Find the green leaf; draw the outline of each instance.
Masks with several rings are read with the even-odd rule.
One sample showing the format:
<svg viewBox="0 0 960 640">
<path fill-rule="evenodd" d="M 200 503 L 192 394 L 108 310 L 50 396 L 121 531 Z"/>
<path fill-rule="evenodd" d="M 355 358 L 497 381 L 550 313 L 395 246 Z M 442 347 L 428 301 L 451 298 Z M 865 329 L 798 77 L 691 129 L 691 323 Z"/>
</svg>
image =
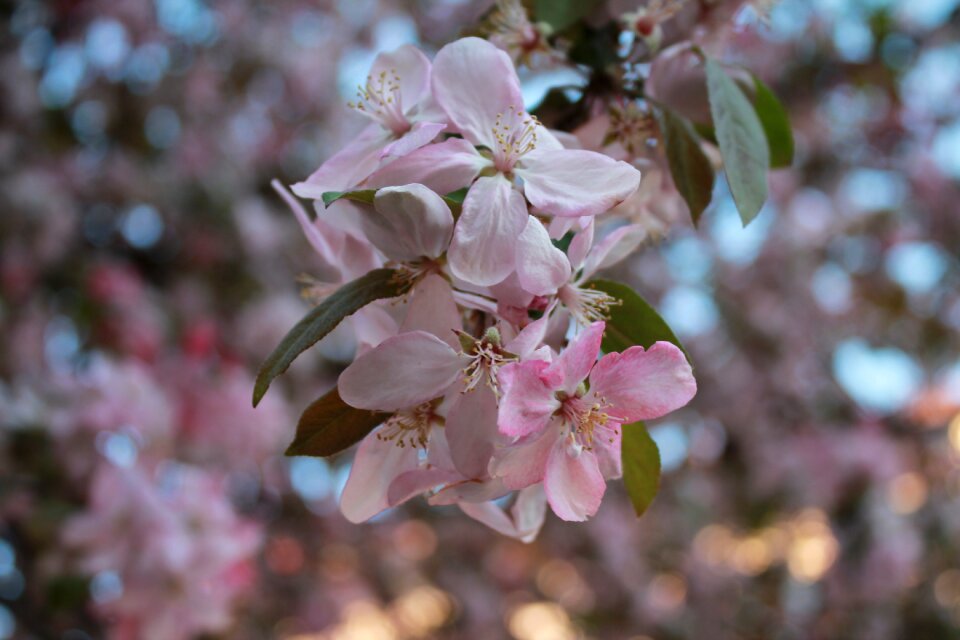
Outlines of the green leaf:
<svg viewBox="0 0 960 640">
<path fill-rule="evenodd" d="M 700 146 L 700 142 L 687 120 L 666 108 L 656 108 L 655 112 L 663 138 L 667 157 L 673 181 L 689 208 L 694 224 L 698 224 L 701 215 L 711 201 L 715 175 L 712 165 Z"/>
<path fill-rule="evenodd" d="M 571 26 L 590 12 L 597 0 L 535 0 L 535 15 L 536 21 L 546 22 L 556 31 L 561 31 Z"/>
<path fill-rule="evenodd" d="M 751 103 L 734 81 L 730 78 L 717 62 L 707 58 L 706 70 L 710 107 L 726 175 L 732 196 L 745 226 L 754 219 L 762 207 L 767 196 L 766 174 L 770 164 L 768 146 L 762 125 Z"/>
<path fill-rule="evenodd" d="M 386 420 L 391 414 L 358 409 L 346 404 L 340 397 L 338 388 L 334 387 L 331 391 L 315 401 L 304 411 L 299 420 L 295 437 L 285 452 L 286 456 L 328 456 L 339 452 L 360 441 L 377 426 Z"/>
<path fill-rule="evenodd" d="M 469 187 L 465 187 L 449 193 L 443 196 L 446 201 L 456 203 L 462 204 L 464 200 L 469 189 Z"/>
<path fill-rule="evenodd" d="M 321 195 L 325 207 L 341 199 L 346 199 L 372 205 L 376 191 L 373 189 L 365 189 L 363 190 L 358 190 L 342 192 L 335 191 L 325 192 Z"/>
<path fill-rule="evenodd" d="M 621 283 L 599 279 L 588 282 L 586 286 L 606 293 L 622 303 L 611 307 L 602 343 L 602 349 L 606 352 L 621 352 L 632 346 L 638 345 L 647 348 L 659 341 L 671 342 L 683 350 L 689 362 L 689 355 L 671 329 L 654 308 L 630 287 Z"/>
<path fill-rule="evenodd" d="M 794 152 L 794 141 L 787 111 L 770 88 L 754 75 L 754 107 L 763 128 L 768 145 L 770 157 L 770 166 L 774 168 L 788 167 L 792 164 Z"/>
<path fill-rule="evenodd" d="M 629 496 L 638 517 L 643 515 L 650 505 L 658 492 L 660 483 L 661 463 L 657 445 L 650 436 L 643 421 L 621 426 L 622 434 L 621 454 L 624 483 Z"/>
<path fill-rule="evenodd" d="M 253 405 L 257 406 L 273 380 L 287 369 L 297 356 L 332 331 L 342 320 L 375 300 L 394 297 L 404 294 L 409 287 L 409 283 L 401 281 L 396 270 L 383 268 L 375 270 L 343 286 L 315 307 L 299 322 L 292 328 L 262 365 L 256 380 L 253 396 Z"/>
</svg>

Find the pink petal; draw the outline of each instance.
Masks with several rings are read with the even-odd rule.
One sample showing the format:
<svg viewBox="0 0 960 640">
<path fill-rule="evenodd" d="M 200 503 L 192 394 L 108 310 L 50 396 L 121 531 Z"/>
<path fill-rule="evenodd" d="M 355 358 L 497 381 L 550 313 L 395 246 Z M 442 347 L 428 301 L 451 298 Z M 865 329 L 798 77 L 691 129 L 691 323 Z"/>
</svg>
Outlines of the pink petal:
<svg viewBox="0 0 960 640">
<path fill-rule="evenodd" d="M 595 427 L 593 445 L 593 452 L 597 459 L 603 478 L 610 479 L 622 477 L 621 441 L 622 437 L 621 425 L 615 422 L 608 421 L 605 425 L 599 425 Z"/>
<path fill-rule="evenodd" d="M 363 522 L 389 507 L 387 496 L 389 486 L 398 475 L 416 468 L 418 463 L 418 450 L 413 447 L 400 448 L 392 442 L 379 440 L 375 433 L 366 437 L 361 443 L 356 453 L 340 502 L 341 511 L 348 520 L 355 523 Z"/>
<path fill-rule="evenodd" d="M 563 150 L 551 151 L 535 149 L 522 157 L 515 173 L 524 180 L 524 192 L 528 200 L 540 210 L 558 216 L 578 216 L 599 214 L 611 209 L 636 191 L 640 182 L 640 172 L 627 163 L 614 160 L 600 153 L 582 150 Z"/>
<path fill-rule="evenodd" d="M 273 180 L 270 184 L 286 203 L 294 214 L 306 237 L 311 245 L 327 265 L 335 269 L 338 269 L 338 250 L 332 245 L 343 242 L 343 233 L 338 230 L 333 230 L 325 235 L 312 221 L 302 204 L 277 180 Z"/>
<path fill-rule="evenodd" d="M 375 81 L 382 73 L 389 77 L 395 75 L 399 77 L 399 86 L 401 103 L 404 112 L 408 112 L 429 95 L 430 87 L 431 64 L 429 60 L 420 49 L 412 45 L 405 44 L 392 51 L 384 52 L 377 55 L 370 69 L 370 78 Z"/>
<path fill-rule="evenodd" d="M 505 307 L 513 307 L 521 309 L 525 317 L 527 308 L 531 303 L 535 296 L 523 288 L 520 283 L 519 277 L 514 271 L 501 281 L 489 287 L 489 293 L 493 295 L 496 299 L 494 310 L 502 309 Z"/>
<path fill-rule="evenodd" d="M 487 41 L 474 37 L 460 39 L 443 47 L 434 59 L 432 79 L 433 94 L 452 122 L 467 140 L 475 144 L 493 148 L 496 144 L 491 132 L 498 114 L 506 113 L 511 106 L 522 111 L 523 103 L 519 82 L 514 66 L 508 55 Z"/>
<path fill-rule="evenodd" d="M 462 321 L 449 282 L 437 274 L 430 274 L 416 284 L 408 302 L 406 313 L 400 332 L 405 333 L 419 330 L 428 332 L 438 337 L 456 350 L 461 348 L 455 330 L 462 330 Z"/>
<path fill-rule="evenodd" d="M 379 124 L 374 123 L 369 125 L 343 149 L 323 163 L 319 168 L 304 181 L 292 186 L 293 192 L 300 197 L 321 200 L 323 192 L 347 190 L 362 182 L 376 170 L 380 163 L 380 151 L 392 138 L 392 134 L 384 130 Z"/>
<path fill-rule="evenodd" d="M 523 197 L 500 173 L 495 176 L 480 178 L 468 191 L 448 254 L 450 268 L 455 276 L 476 285 L 485 286 L 496 284 L 505 278 L 514 270 L 517 239 L 527 223 L 528 214 Z"/>
<path fill-rule="evenodd" d="M 430 122 L 419 122 L 414 124 L 409 131 L 396 140 L 386 145 L 380 152 L 380 158 L 391 156 L 404 156 L 428 144 L 436 138 L 438 134 L 447 128 L 447 124 Z"/>
<path fill-rule="evenodd" d="M 463 502 L 458 504 L 461 510 L 468 516 L 501 534 L 510 537 L 516 537 L 516 528 L 512 520 L 503 509 L 493 502 L 483 502 L 479 503 Z"/>
<path fill-rule="evenodd" d="M 524 542 L 531 542 L 538 534 L 545 520 L 547 502 L 543 484 L 538 484 L 526 488 L 520 491 L 514 504 L 511 508 L 511 514 L 520 538 Z"/>
<path fill-rule="evenodd" d="M 510 352 L 519 356 L 524 360 L 536 349 L 542 344 L 547 330 L 549 313 L 545 313 L 542 317 L 530 323 L 525 327 L 513 338 L 505 344 L 505 349 Z"/>
<path fill-rule="evenodd" d="M 588 326 L 579 333 L 560 354 L 550 369 L 556 371 L 562 381 L 561 387 L 567 394 L 574 394 L 581 382 L 586 379 L 597 360 L 599 353 L 605 325 L 604 321 L 597 321 Z"/>
<path fill-rule="evenodd" d="M 639 346 L 631 347 L 622 353 L 611 353 L 604 356 L 597 364 L 590 376 L 591 392 L 606 399 L 610 406 L 606 411 L 611 415 L 617 416 L 625 423 L 658 418 L 687 404 L 696 393 L 696 383 L 690 366 L 681 350 L 673 344 L 666 342 L 657 342 L 648 351 Z"/>
<path fill-rule="evenodd" d="M 419 183 L 438 193 L 445 194 L 470 185 L 483 168 L 490 165 L 490 161 L 480 155 L 470 143 L 460 138 L 451 138 L 443 142 L 424 146 L 402 157 L 395 159 L 371 175 L 363 184 L 363 188 L 374 188 Z"/>
<path fill-rule="evenodd" d="M 373 410 L 394 411 L 413 407 L 441 396 L 457 380 L 464 365 L 458 353 L 437 337 L 424 331 L 413 331 L 389 338 L 372 350 L 358 357 L 339 377 L 338 388 L 344 401 L 354 407 Z"/>
<path fill-rule="evenodd" d="M 392 232 L 393 237 L 390 243 L 394 249 L 394 256 L 384 251 L 390 258 L 400 261 L 407 261 L 423 257 L 432 258 L 438 257 L 446 251 L 453 234 L 454 220 L 449 207 L 439 195 L 419 184 L 410 184 L 404 186 L 382 188 L 375 194 L 374 205 L 376 211 Z"/>
<path fill-rule="evenodd" d="M 536 217 L 528 216 L 526 226 L 518 239 L 517 248 L 517 273 L 520 283 L 524 290 L 535 295 L 547 295 L 555 293 L 559 287 L 568 282 L 571 273 L 570 264 L 565 253 L 553 245 L 547 232 L 542 223 Z"/>
<path fill-rule="evenodd" d="M 548 426 L 552 415 L 561 405 L 555 394 L 557 387 L 545 374 L 552 366 L 549 362 L 538 360 L 527 361 L 507 364 L 499 369 L 498 378 L 504 391 L 500 404 L 498 427 L 501 433 L 515 437 L 521 437 L 536 433 Z"/>
<path fill-rule="evenodd" d="M 448 412 L 445 429 L 451 455 L 457 470 L 468 478 L 481 478 L 485 476 L 498 437 L 497 424 L 498 409 L 496 396 L 488 385 L 482 383 L 469 392 L 459 392 Z"/>
<path fill-rule="evenodd" d="M 592 452 L 584 450 L 575 456 L 570 454 L 564 441 L 560 440 L 551 450 L 545 472 L 544 487 L 549 504 L 556 515 L 565 521 L 583 521 L 594 515 L 598 509 L 605 491 L 606 485 L 599 468 L 597 459 Z"/>
<path fill-rule="evenodd" d="M 549 456 L 559 441 L 558 437 L 561 432 L 557 429 L 546 429 L 540 434 L 499 450 L 495 454 L 490 464 L 489 471 L 492 476 L 501 479 L 506 487 L 513 489 L 522 489 L 543 481 Z"/>
<path fill-rule="evenodd" d="M 385 340 L 396 335 L 398 330 L 397 323 L 393 318 L 381 305 L 374 303 L 361 309 L 345 320 L 351 324 L 357 343 L 357 355 L 361 355 Z"/>
<path fill-rule="evenodd" d="M 499 478 L 488 478 L 482 481 L 474 480 L 468 480 L 450 484 L 428 499 L 429 504 L 436 506 L 456 504 L 464 502 L 473 503 L 481 503 L 501 498 L 510 491 Z"/>
<path fill-rule="evenodd" d="M 567 254 L 574 271 L 579 271 L 583 265 L 592 246 L 594 241 L 595 225 L 591 217 L 589 224 L 580 231 L 575 234 L 568 248 Z"/>
<path fill-rule="evenodd" d="M 412 498 L 443 485 L 460 480 L 461 476 L 457 472 L 448 470 L 433 468 L 435 469 L 417 469 L 400 474 L 389 486 L 387 494 L 387 501 L 389 506 L 396 506 Z"/>
<path fill-rule="evenodd" d="M 588 279 L 597 271 L 611 267 L 631 254 L 647 237 L 647 231 L 643 225 L 636 224 L 623 226 L 616 229 L 597 243 L 587 257 L 583 267 L 583 271 L 579 278 L 582 282 Z"/>
<path fill-rule="evenodd" d="M 546 507 L 546 500 L 542 485 L 538 484 L 520 491 L 508 514 L 493 502 L 462 502 L 458 504 L 465 514 L 504 535 L 530 543 L 537 535 L 545 519 Z"/>
</svg>

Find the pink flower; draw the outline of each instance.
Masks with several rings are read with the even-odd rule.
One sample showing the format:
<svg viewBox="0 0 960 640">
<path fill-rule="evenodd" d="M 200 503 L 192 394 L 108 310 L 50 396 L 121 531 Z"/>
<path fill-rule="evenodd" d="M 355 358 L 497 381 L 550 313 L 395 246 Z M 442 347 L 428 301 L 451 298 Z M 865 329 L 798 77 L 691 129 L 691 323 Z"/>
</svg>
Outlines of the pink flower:
<svg viewBox="0 0 960 640">
<path fill-rule="evenodd" d="M 147 467 L 121 468 L 104 462 L 94 476 L 88 509 L 68 521 L 62 533 L 64 545 L 79 554 L 81 568 L 90 573 L 109 572 L 117 576 L 118 592 L 95 603 L 95 612 L 110 623 L 112 639 L 160 638 L 186 640 L 199 634 L 222 632 L 230 624 L 236 600 L 250 584 L 254 558 L 263 538 L 258 526 L 239 517 L 228 500 L 226 482 L 194 468 L 176 465 L 163 466 L 156 478 Z"/>
<path fill-rule="evenodd" d="M 417 181 L 444 193 L 473 183 L 466 197 L 448 254 L 453 275 L 479 286 L 493 285 L 507 277 L 513 271 L 517 240 L 529 221 L 525 199 L 544 213 L 560 216 L 594 215 L 606 211 L 630 195 L 639 185 L 640 173 L 629 165 L 591 151 L 567 149 L 532 116 L 524 112 L 519 82 L 509 56 L 485 40 L 467 37 L 444 47 L 436 57 L 431 81 L 435 98 L 463 137 L 417 150 L 369 177 L 371 187 Z"/>
<path fill-rule="evenodd" d="M 620 428 L 623 424 L 660 417 L 687 404 L 697 390 L 692 371 L 682 352 L 671 343 L 657 342 L 648 351 L 636 345 L 621 353 L 611 353 L 596 361 L 605 325 L 600 321 L 587 326 L 554 361 L 530 360 L 508 364 L 500 369 L 500 378 L 504 391 L 498 421 L 500 432 L 518 439 L 517 443 L 498 452 L 491 465 L 491 473 L 503 479 L 508 488 L 517 489 L 543 482 L 548 502 L 555 513 L 564 520 L 582 521 L 596 513 L 605 490 L 605 479 L 620 476 Z"/>
<path fill-rule="evenodd" d="M 404 155 L 429 143 L 447 126 L 441 112 L 433 105 L 430 93 L 430 62 L 421 51 L 409 44 L 395 50 L 377 55 L 365 84 L 358 88 L 357 101 L 348 105 L 373 121 L 351 144 L 329 159 L 305 181 L 293 186 L 294 192 L 301 197 L 319 199 L 324 192 L 342 190 L 357 185 L 375 171 L 384 157 Z"/>
<path fill-rule="evenodd" d="M 404 331 L 357 358 L 339 377 L 338 386 L 343 401 L 358 408 L 389 412 L 395 414 L 361 443 L 340 504 L 346 518 L 360 523 L 383 510 L 440 485 L 487 479 L 488 464 L 498 441 L 497 421 L 496 372 L 512 351 L 528 355 L 541 339 L 543 322 L 532 324 L 502 347 L 498 331 L 491 331 L 465 349 L 453 331 L 461 325 L 449 287 L 440 276 L 431 275 L 418 287 L 409 309 Z M 507 493 L 506 488 L 488 487 L 494 495 L 483 494 L 478 502 Z M 411 314 L 420 319 L 411 323 Z"/>
</svg>

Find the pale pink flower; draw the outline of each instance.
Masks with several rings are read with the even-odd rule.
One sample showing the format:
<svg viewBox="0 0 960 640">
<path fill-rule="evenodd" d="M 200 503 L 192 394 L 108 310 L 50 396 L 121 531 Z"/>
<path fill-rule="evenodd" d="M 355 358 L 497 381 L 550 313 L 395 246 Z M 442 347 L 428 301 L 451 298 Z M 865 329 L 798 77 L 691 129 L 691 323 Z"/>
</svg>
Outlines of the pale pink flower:
<svg viewBox="0 0 960 640">
<path fill-rule="evenodd" d="M 657 342 L 648 351 L 636 345 L 621 353 L 611 353 L 596 361 L 605 325 L 601 321 L 586 327 L 554 361 L 530 360 L 508 364 L 500 369 L 500 379 L 504 389 L 498 420 L 500 432 L 518 439 L 517 443 L 498 452 L 491 463 L 491 474 L 503 479 L 508 488 L 517 490 L 543 481 L 548 502 L 555 513 L 564 520 L 582 521 L 596 513 L 605 490 L 605 479 L 621 476 L 620 447 L 621 425 L 659 417 L 685 405 L 697 391 L 691 369 L 680 349 L 670 343 Z"/>
<path fill-rule="evenodd" d="M 348 105 L 373 121 L 352 143 L 329 159 L 305 181 L 293 186 L 294 193 L 302 197 L 321 200 L 323 192 L 343 190 L 357 185 L 377 169 L 383 159 L 389 156 L 402 156 L 429 143 L 447 127 L 443 114 L 433 104 L 430 93 L 431 64 L 422 52 L 411 45 L 404 45 L 393 51 L 379 54 L 374 61 L 365 84 L 358 88 L 357 102 Z"/>
<path fill-rule="evenodd" d="M 268 394 L 254 410 L 248 400 L 254 382 L 245 367 L 223 363 L 215 371 L 203 363 L 177 361 L 170 385 L 178 389 L 178 423 L 186 456 L 191 462 L 217 463 L 231 469 L 255 469 L 269 457 L 275 454 L 288 434 L 292 418 L 289 408 L 281 394 Z"/>
<path fill-rule="evenodd" d="M 457 344 L 454 330 L 461 328 L 460 317 L 449 286 L 441 276 L 430 274 L 412 293 L 405 325 L 409 330 L 385 340 L 371 350 L 361 355 L 341 374 L 338 384 L 340 395 L 348 404 L 360 408 L 393 412 L 392 416 L 362 441 L 355 456 L 350 475 L 341 498 L 341 511 L 352 522 L 361 522 L 434 486 L 460 478 L 451 460 L 443 426 L 450 417 L 443 397 L 455 381 L 464 364 L 453 346 Z"/>
<path fill-rule="evenodd" d="M 524 109 L 519 82 L 510 57 L 485 40 L 466 37 L 442 48 L 435 60 L 431 82 L 435 98 L 464 138 L 425 147 L 391 163 L 370 177 L 369 186 L 419 182 L 442 193 L 470 185 L 448 254 L 453 275 L 482 287 L 499 283 L 513 271 L 517 240 L 529 221 L 525 198 L 540 211 L 554 216 L 580 216 L 601 214 L 629 196 L 639 185 L 640 173 L 630 165 L 590 151 L 563 148 L 559 141 Z"/>
<path fill-rule="evenodd" d="M 187 640 L 200 634 L 222 632 L 230 624 L 235 601 L 251 583 L 254 555 L 261 545 L 261 533 L 257 525 L 239 518 L 227 498 L 225 482 L 190 467 L 172 466 L 156 476 L 147 468 L 121 468 L 103 462 L 94 476 L 88 510 L 68 521 L 62 533 L 65 546 L 80 554 L 80 567 L 89 573 L 112 572 L 119 580 L 117 593 L 96 603 L 94 611 L 110 623 L 110 637 L 119 640 Z"/>
<path fill-rule="evenodd" d="M 506 360 L 508 353 L 530 355 L 539 344 L 545 322 L 534 323 L 502 346 L 498 332 L 490 332 L 465 350 L 454 333 L 461 321 L 448 286 L 436 275 L 431 275 L 416 291 L 409 308 L 429 329 L 405 321 L 407 330 L 387 340 L 355 360 L 341 375 L 337 385 L 343 401 L 358 408 L 388 412 L 395 414 L 361 443 L 341 501 L 341 510 L 351 521 L 362 521 L 387 508 L 440 485 L 485 480 L 490 459 L 500 438 L 497 429 L 496 371 Z M 488 485 L 474 501 L 483 501 L 505 494 L 508 489 Z"/>
</svg>

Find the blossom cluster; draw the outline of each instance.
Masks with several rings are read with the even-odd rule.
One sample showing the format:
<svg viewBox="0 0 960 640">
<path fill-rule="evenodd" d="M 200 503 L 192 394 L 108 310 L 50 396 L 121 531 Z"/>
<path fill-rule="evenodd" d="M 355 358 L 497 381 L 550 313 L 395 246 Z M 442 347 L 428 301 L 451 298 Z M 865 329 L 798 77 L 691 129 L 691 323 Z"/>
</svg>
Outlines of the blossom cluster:
<svg viewBox="0 0 960 640">
<path fill-rule="evenodd" d="M 563 520 L 582 521 L 597 513 L 608 480 L 622 476 L 621 440 L 624 430 L 644 428 L 637 421 L 657 418 L 685 405 L 697 391 L 691 368 L 679 346 L 663 340 L 600 355 L 608 311 L 622 301 L 595 287 L 590 278 L 633 252 L 646 237 L 646 229 L 609 212 L 638 191 L 641 173 L 631 164 L 582 147 L 574 137 L 550 131 L 524 109 L 519 81 L 511 57 L 486 40 L 465 37 L 443 47 L 432 62 L 412 45 L 378 55 L 352 106 L 372 121 L 358 137 L 292 190 L 300 197 L 316 200 L 315 220 L 279 185 L 314 248 L 342 282 L 310 285 L 308 295 L 333 308 L 336 289 L 380 269 L 390 269 L 390 281 L 402 299 L 366 305 L 350 318 L 360 344 L 357 357 L 338 378 L 337 393 L 348 406 L 381 414 L 380 424 L 361 441 L 340 505 L 347 518 L 358 523 L 420 494 L 434 504 L 458 504 L 465 513 L 508 535 L 530 540 L 539 530 L 547 504 Z"/>
<path fill-rule="evenodd" d="M 243 368 L 223 362 L 212 368 L 208 360 L 192 355 L 149 364 L 134 358 L 116 359 L 97 354 L 75 371 L 56 373 L 42 384 L 0 388 L 0 428 L 7 442 L 29 439 L 33 425 L 47 425 L 45 455 L 56 472 L 48 472 L 44 481 L 70 497 L 70 509 L 55 521 L 56 550 L 45 557 L 45 563 L 69 574 L 76 572 L 89 576 L 90 612 L 108 625 L 110 638 L 185 638 L 224 630 L 232 623 L 235 607 L 256 582 L 256 557 L 265 540 L 262 524 L 237 512 L 230 480 L 256 472 L 264 459 L 274 449 L 288 416 L 283 400 L 272 397 L 257 414 L 244 401 L 252 382 Z M 13 481 L 3 514 L 10 527 L 35 527 L 29 506 L 37 498 Z M 21 460 L 3 460 L 12 478 L 18 476 Z"/>
</svg>

